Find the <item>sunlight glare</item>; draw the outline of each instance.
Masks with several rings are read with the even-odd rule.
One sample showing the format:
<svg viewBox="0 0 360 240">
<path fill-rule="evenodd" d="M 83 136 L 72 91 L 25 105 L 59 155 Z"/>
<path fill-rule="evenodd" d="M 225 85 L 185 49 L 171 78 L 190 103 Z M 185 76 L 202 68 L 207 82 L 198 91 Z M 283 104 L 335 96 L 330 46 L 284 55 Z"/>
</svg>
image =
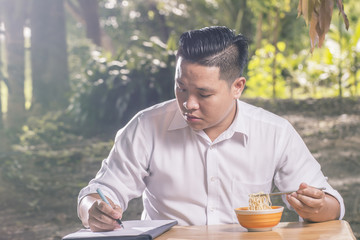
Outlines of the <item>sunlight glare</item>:
<svg viewBox="0 0 360 240">
<path fill-rule="evenodd" d="M 355 48 L 356 52 L 360 52 L 360 38 L 357 43 Z"/>
<path fill-rule="evenodd" d="M 25 38 L 30 38 L 31 36 L 31 29 L 28 27 L 24 27 L 24 29 L 23 33 Z"/>
<path fill-rule="evenodd" d="M 105 3 L 104 7 L 105 5 L 105 8 L 110 9 L 111 9 L 115 8 L 116 4 L 116 0 L 109 0 Z"/>
<path fill-rule="evenodd" d="M 5 33 L 4 35 L 5 30 L 5 26 L 3 22 L 0 22 L 0 41 L 4 40 L 5 38 Z"/>
</svg>

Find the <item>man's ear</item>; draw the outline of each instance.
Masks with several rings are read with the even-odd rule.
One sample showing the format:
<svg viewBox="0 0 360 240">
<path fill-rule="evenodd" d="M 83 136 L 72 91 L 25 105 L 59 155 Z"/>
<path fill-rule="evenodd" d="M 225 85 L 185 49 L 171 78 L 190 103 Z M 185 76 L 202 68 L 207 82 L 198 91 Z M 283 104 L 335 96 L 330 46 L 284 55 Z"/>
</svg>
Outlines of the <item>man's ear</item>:
<svg viewBox="0 0 360 240">
<path fill-rule="evenodd" d="M 240 77 L 236 79 L 235 79 L 232 85 L 231 90 L 232 88 L 232 93 L 234 97 L 234 99 L 236 99 L 240 98 L 241 95 L 245 87 L 246 79 L 244 77 Z"/>
</svg>

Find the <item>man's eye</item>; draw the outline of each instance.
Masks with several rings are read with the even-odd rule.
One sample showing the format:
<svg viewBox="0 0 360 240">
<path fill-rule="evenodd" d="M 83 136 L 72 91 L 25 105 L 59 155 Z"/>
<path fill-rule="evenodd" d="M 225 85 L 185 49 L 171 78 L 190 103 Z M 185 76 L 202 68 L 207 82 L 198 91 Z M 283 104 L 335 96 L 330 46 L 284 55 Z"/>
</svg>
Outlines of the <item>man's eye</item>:
<svg viewBox="0 0 360 240">
<path fill-rule="evenodd" d="M 185 92 L 186 90 L 187 89 L 179 88 L 181 87 L 176 87 L 178 92 Z"/>
<path fill-rule="evenodd" d="M 206 95 L 200 94 L 200 97 L 205 98 L 207 98 L 211 96 L 213 94 Z"/>
</svg>

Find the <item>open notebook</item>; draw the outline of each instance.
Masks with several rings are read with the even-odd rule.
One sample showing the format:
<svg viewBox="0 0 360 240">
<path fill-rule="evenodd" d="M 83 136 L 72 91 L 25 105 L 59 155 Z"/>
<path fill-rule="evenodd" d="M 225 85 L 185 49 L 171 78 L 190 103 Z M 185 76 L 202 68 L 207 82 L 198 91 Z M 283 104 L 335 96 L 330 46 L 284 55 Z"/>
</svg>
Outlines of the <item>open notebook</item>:
<svg viewBox="0 0 360 240">
<path fill-rule="evenodd" d="M 145 240 L 150 240 L 160 235 L 171 228 L 173 226 L 177 224 L 177 220 L 136 220 L 132 221 L 123 221 L 124 229 L 117 229 L 113 231 L 103 232 L 93 232 L 89 229 L 82 229 L 78 231 L 65 236 L 62 240 L 73 240 L 77 239 L 90 240 L 132 240 L 136 239 Z"/>
</svg>

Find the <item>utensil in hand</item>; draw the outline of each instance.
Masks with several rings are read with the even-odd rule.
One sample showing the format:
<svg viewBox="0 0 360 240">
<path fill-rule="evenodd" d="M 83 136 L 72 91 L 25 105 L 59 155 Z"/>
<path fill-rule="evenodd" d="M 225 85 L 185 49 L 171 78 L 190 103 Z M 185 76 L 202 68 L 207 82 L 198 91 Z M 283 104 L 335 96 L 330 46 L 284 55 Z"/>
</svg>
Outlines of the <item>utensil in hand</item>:
<svg viewBox="0 0 360 240">
<path fill-rule="evenodd" d="M 271 196 L 282 195 L 286 194 L 290 194 L 297 191 L 298 190 L 293 190 L 295 191 L 291 191 L 275 192 L 267 194 L 266 193 L 260 194 L 258 195 L 261 196 L 267 195 Z M 322 188 L 316 188 L 319 190 L 323 190 L 327 189 L 324 187 L 320 187 Z"/>
</svg>

